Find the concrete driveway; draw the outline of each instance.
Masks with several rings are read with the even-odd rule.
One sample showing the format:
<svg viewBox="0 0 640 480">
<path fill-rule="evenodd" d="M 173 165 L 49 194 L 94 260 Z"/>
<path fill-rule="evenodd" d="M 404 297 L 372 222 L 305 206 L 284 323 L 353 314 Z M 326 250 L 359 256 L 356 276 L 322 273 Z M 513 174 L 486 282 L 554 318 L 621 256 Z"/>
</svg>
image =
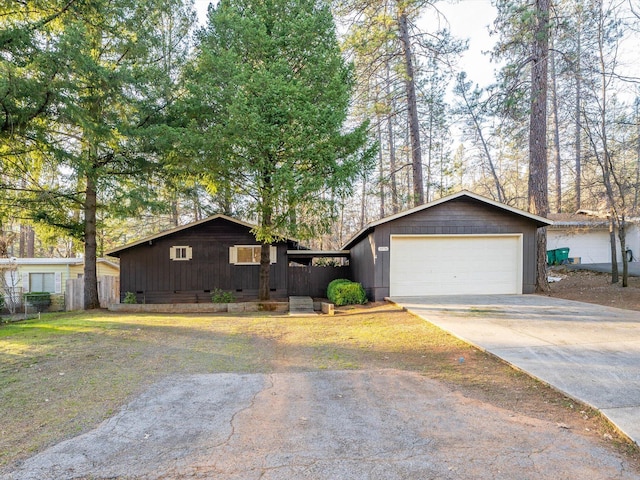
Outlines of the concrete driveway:
<svg viewBox="0 0 640 480">
<path fill-rule="evenodd" d="M 507 361 L 514 366 L 551 385 L 569 396 L 598 409 L 636 443 L 640 443 L 640 312 L 619 309 L 535 295 L 489 296 L 435 296 L 415 298 L 392 298 L 395 303 L 460 338 Z"/>
</svg>

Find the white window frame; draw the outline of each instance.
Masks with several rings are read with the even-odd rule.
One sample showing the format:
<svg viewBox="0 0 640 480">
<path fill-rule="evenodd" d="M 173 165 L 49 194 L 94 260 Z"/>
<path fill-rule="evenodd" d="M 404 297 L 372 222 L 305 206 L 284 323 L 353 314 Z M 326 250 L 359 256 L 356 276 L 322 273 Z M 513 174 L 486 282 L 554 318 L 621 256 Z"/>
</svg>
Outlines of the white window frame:
<svg viewBox="0 0 640 480">
<path fill-rule="evenodd" d="M 34 272 L 23 272 L 23 291 L 24 293 L 36 291 L 43 291 L 40 289 L 37 290 L 33 288 L 32 281 L 32 275 L 42 275 L 42 286 L 44 289 L 44 275 L 53 275 L 53 290 L 46 290 L 50 293 L 58 294 L 61 293 L 61 284 L 62 276 L 61 272 Z"/>
<path fill-rule="evenodd" d="M 236 245 L 229 247 L 229 263 L 236 265 L 259 265 L 260 252 L 262 247 L 261 245 Z M 258 249 L 257 262 L 238 262 L 238 248 L 247 248 Z M 270 263 L 273 264 L 277 263 L 277 246 L 270 246 Z"/>
<path fill-rule="evenodd" d="M 170 246 L 170 259 L 173 261 L 188 261 L 193 258 L 192 247 L 188 246 Z"/>
</svg>

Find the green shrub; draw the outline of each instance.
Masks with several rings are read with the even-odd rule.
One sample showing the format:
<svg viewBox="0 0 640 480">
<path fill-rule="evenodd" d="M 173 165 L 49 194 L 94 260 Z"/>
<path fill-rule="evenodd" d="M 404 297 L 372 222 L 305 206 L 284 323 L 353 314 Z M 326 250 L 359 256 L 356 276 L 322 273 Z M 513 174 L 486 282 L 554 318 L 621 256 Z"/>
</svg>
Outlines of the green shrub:
<svg viewBox="0 0 640 480">
<path fill-rule="evenodd" d="M 24 301 L 31 305 L 39 311 L 43 311 L 51 305 L 51 294 L 48 292 L 27 292 L 29 293 L 24 293 L 23 297 Z"/>
<path fill-rule="evenodd" d="M 345 279 L 335 279 L 328 284 L 327 291 L 327 298 L 333 302 L 332 297 L 334 296 L 336 287 L 341 284 L 346 283 L 351 283 L 351 280 Z"/>
<path fill-rule="evenodd" d="M 4 296 L 0 295 L 0 310 L 4 308 L 5 304 Z"/>
<path fill-rule="evenodd" d="M 212 303 L 231 303 L 235 302 L 235 298 L 234 294 L 230 291 L 225 291 L 221 289 L 217 288 L 212 290 L 211 297 Z"/>
<path fill-rule="evenodd" d="M 350 282 L 341 282 L 333 286 L 332 289 L 331 296 L 328 297 L 331 302 L 338 306 L 357 304 L 365 304 L 367 301 L 366 293 L 360 283 Z"/>
<path fill-rule="evenodd" d="M 137 304 L 137 297 L 135 293 L 129 291 L 125 293 L 125 296 L 123 302 L 125 304 Z"/>
</svg>

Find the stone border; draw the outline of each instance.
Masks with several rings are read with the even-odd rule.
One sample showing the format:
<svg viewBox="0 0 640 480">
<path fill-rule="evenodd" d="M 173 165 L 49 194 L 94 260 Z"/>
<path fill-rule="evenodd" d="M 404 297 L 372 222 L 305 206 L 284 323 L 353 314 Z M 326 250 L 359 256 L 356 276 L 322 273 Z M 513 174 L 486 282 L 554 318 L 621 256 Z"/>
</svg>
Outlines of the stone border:
<svg viewBox="0 0 640 480">
<path fill-rule="evenodd" d="M 231 313 L 254 312 L 266 312 L 287 313 L 289 310 L 289 302 L 273 302 L 275 301 L 261 302 L 256 301 L 252 302 L 216 303 L 201 303 L 149 304 L 109 304 L 108 311 L 127 313 Z M 328 315 L 334 315 L 334 304 L 327 302 L 313 301 L 314 311 L 321 312 Z"/>
<path fill-rule="evenodd" d="M 328 314 L 326 315 L 333 316 L 335 313 L 335 306 L 333 303 L 325 302 L 321 302 L 321 310 L 323 314 Z"/>
<path fill-rule="evenodd" d="M 289 312 L 289 302 L 238 302 L 236 303 L 200 303 L 196 304 L 190 303 L 160 304 L 112 304 L 108 306 L 108 311 L 127 313 L 231 313 L 254 312 L 265 311 L 283 313 Z"/>
</svg>

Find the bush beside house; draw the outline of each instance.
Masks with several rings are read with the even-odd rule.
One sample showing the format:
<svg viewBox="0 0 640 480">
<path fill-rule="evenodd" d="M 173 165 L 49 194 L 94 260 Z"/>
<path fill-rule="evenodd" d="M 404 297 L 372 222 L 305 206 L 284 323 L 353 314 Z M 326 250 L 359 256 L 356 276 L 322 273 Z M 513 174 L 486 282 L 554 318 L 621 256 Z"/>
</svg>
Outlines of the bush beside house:
<svg viewBox="0 0 640 480">
<path fill-rule="evenodd" d="M 23 296 L 25 302 L 29 305 L 33 307 L 39 312 L 45 311 L 51 305 L 52 301 L 51 293 L 47 292 L 26 292 Z"/>
<path fill-rule="evenodd" d="M 329 284 L 327 290 L 327 298 L 337 306 L 359 304 L 363 304 L 367 303 L 367 299 L 366 294 L 361 284 L 345 279 L 336 279 Z"/>
</svg>

